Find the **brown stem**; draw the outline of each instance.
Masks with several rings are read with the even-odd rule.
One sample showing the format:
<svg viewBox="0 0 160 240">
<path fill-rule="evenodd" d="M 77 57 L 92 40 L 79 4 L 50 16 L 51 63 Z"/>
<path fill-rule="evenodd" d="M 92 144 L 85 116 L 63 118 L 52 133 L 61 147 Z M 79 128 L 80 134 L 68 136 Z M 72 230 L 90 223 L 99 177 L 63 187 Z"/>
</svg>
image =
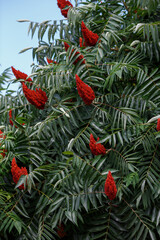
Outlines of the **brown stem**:
<svg viewBox="0 0 160 240">
<path fill-rule="evenodd" d="M 129 16 L 130 14 L 130 10 L 127 5 L 125 1 L 123 0 L 122 1 L 125 7 L 128 12 Z"/>
</svg>

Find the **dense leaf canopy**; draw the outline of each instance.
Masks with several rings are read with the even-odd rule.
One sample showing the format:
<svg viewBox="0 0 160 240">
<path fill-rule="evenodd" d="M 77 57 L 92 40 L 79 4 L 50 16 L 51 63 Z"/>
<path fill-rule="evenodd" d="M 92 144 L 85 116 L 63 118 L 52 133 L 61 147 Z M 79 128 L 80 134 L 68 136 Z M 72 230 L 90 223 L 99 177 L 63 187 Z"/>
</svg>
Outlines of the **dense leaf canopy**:
<svg viewBox="0 0 160 240">
<path fill-rule="evenodd" d="M 157 121 L 160 110 L 160 4 L 159 0 L 101 0 L 87 0 L 83 3 L 75 0 L 74 7 L 69 8 L 67 18 L 60 21 L 46 21 L 39 23 L 28 20 L 19 20 L 19 22 L 29 22 L 29 34 L 33 37 L 38 36 L 38 47 L 23 49 L 21 53 L 30 50 L 37 63 L 32 66 L 32 72 L 29 76 L 34 82 L 25 82 L 26 86 L 31 90 L 42 89 L 46 94 L 48 99 L 44 109 L 39 109 L 34 105 L 28 102 L 21 85 L 14 96 L 8 91 L 5 96 L 0 95 L 0 129 L 4 134 L 0 139 L 1 143 L 0 168 L 0 240 L 51 240 L 63 238 L 59 233 L 59 227 L 64 228 L 65 233 L 63 239 L 78 240 L 104 239 L 111 240 L 160 240 L 160 134 L 156 128 Z M 84 83 L 92 88 L 95 94 L 95 99 L 88 106 L 79 95 L 76 84 L 76 73 Z M 94 46 L 79 45 L 79 39 L 84 37 L 81 30 L 82 20 L 88 29 L 100 37 Z M 106 178 L 110 170 L 116 184 L 117 191 L 116 198 L 111 201 L 106 195 L 104 189 Z M 19 168 L 24 167 L 28 170 L 28 175 L 22 175 L 16 185 L 13 180 L 11 169 L 11 162 L 14 157 Z M 99 137 L 97 144 L 103 144 L 107 154 L 93 155 L 89 146 L 91 133 L 95 140 Z M 0 77 L 0 86 L 10 77 L 7 69 Z M 12 115 L 13 127 L 9 121 L 9 112 L 12 108 Z M 13 78 L 12 83 L 24 81 L 25 80 Z M 65 41 L 69 46 L 67 52 L 64 46 Z M 47 58 L 56 61 L 48 64 Z M 20 70 L 18 65 L 13 67 Z M 24 189 L 20 187 L 23 183 Z M 57 6 L 57 11 L 61 10 Z"/>
</svg>

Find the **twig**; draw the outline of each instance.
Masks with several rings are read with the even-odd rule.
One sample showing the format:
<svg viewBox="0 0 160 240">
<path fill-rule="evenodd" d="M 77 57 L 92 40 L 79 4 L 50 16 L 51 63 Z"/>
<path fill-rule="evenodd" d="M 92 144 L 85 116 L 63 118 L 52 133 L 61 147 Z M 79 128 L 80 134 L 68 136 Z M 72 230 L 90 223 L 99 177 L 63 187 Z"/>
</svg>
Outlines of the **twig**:
<svg viewBox="0 0 160 240">
<path fill-rule="evenodd" d="M 130 14 L 130 11 L 125 1 L 123 0 L 122 1 L 125 7 L 129 14 Z"/>
</svg>

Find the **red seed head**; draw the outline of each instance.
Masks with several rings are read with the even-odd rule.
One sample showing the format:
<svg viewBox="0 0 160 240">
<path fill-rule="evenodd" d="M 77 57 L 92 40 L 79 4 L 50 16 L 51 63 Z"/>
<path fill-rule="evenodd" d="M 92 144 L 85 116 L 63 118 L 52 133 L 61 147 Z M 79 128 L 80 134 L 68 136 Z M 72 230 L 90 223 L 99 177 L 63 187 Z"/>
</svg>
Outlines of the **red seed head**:
<svg viewBox="0 0 160 240">
<path fill-rule="evenodd" d="M 88 46 L 95 46 L 99 38 L 98 34 L 94 33 L 86 27 L 86 26 L 82 20 L 81 26 L 82 34 L 85 41 L 85 44 Z"/>
<path fill-rule="evenodd" d="M 160 117 L 157 121 L 157 131 L 160 131 Z"/>
<path fill-rule="evenodd" d="M 81 80 L 77 74 L 75 75 L 76 77 L 76 83 L 79 96 L 80 96 L 86 105 L 90 105 L 95 98 L 95 96 L 94 92 L 90 86 L 86 84 Z"/>
<path fill-rule="evenodd" d="M 46 57 L 48 64 L 53 63 L 53 60 L 52 60 L 48 58 L 47 59 Z"/>
<path fill-rule="evenodd" d="M 62 238 L 66 236 L 67 234 L 64 229 L 64 225 L 62 223 L 58 225 L 58 228 L 57 233 L 60 238 Z"/>
<path fill-rule="evenodd" d="M 115 182 L 113 177 L 112 176 L 111 172 L 109 170 L 105 184 L 104 191 L 105 189 L 105 194 L 107 195 L 110 200 L 114 200 L 116 196 L 117 190 Z"/>
<path fill-rule="evenodd" d="M 14 125 L 12 119 L 12 109 L 10 109 L 9 114 L 9 121 L 12 126 Z M 25 125 L 25 123 L 22 123 L 22 125 Z M 19 128 L 16 126 L 15 124 L 15 128 Z"/>
<path fill-rule="evenodd" d="M 16 162 L 15 157 L 14 157 L 11 164 L 11 171 L 13 179 L 13 180 L 17 185 L 17 181 L 18 182 L 20 177 L 23 175 L 28 175 L 27 169 L 24 167 L 19 168 Z M 19 189 L 24 189 L 24 184 L 23 184 L 19 186 Z"/>
<path fill-rule="evenodd" d="M 98 137 L 96 142 L 96 140 L 95 140 L 92 134 L 90 134 L 90 144 L 89 142 L 90 149 L 93 155 L 105 155 L 106 153 L 106 148 L 100 143 L 96 143 L 99 139 Z"/>
<path fill-rule="evenodd" d="M 66 53 L 69 47 L 70 47 L 68 43 L 64 42 L 65 49 Z"/>
<path fill-rule="evenodd" d="M 57 0 L 57 4 L 60 9 L 63 4 L 64 4 L 65 0 Z"/>
<path fill-rule="evenodd" d="M 84 47 L 86 47 L 85 41 L 84 43 L 82 37 L 79 38 L 79 43 L 81 48 Z"/>
<path fill-rule="evenodd" d="M 81 62 L 81 64 L 85 64 L 85 59 L 84 59 L 84 56 L 82 54 L 81 55 L 79 51 L 76 51 L 74 56 L 79 55 L 75 61 L 72 63 L 75 65 L 78 63 L 78 61 L 80 61 L 82 59 L 84 60 Z M 64 42 L 65 49 L 67 51 L 70 46 L 66 42 Z M 74 52 L 74 49 L 72 49 L 72 54 Z M 79 55 L 80 54 L 80 55 Z"/>
<path fill-rule="evenodd" d="M 1 138 L 5 139 L 6 137 L 7 136 L 3 135 L 3 133 L 0 129 L 0 138 Z M 5 152 L 8 152 L 4 149 L 3 148 L 3 152 L 0 153 L 4 158 L 5 156 Z"/>
<path fill-rule="evenodd" d="M 68 12 L 69 8 L 65 9 L 64 8 L 68 6 L 69 7 L 73 7 L 73 5 L 67 0 L 57 0 L 57 4 L 58 6 L 61 10 L 62 15 L 65 17 L 67 17 Z"/>
<path fill-rule="evenodd" d="M 17 80 L 20 79 L 27 80 L 25 81 L 32 82 L 32 79 L 30 78 L 27 79 L 28 75 L 18 70 L 16 70 L 12 65 L 11 69 L 12 67 L 12 71 L 15 76 Z"/>
<path fill-rule="evenodd" d="M 12 118 L 12 108 L 9 112 L 9 121 L 12 126 L 13 126 L 13 121 L 11 120 Z"/>
<path fill-rule="evenodd" d="M 3 133 L 0 129 L 0 138 L 4 138 L 6 137 L 3 137 Z"/>
<path fill-rule="evenodd" d="M 37 107 L 39 109 L 44 109 L 46 103 L 48 99 L 45 92 L 43 91 L 39 88 L 39 91 L 36 87 L 36 91 L 30 89 L 26 86 L 24 82 L 22 82 L 23 92 L 28 101 L 29 102 L 33 105 Z"/>
</svg>

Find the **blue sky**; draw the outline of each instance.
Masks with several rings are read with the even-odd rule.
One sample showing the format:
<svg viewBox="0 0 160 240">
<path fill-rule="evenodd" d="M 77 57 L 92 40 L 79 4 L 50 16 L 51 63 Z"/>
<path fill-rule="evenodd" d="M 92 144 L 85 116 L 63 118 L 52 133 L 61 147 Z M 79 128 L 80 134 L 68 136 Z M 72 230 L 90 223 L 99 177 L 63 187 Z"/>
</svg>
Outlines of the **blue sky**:
<svg viewBox="0 0 160 240">
<path fill-rule="evenodd" d="M 41 22 L 47 20 L 59 20 L 65 18 L 61 14 L 60 10 L 57 5 L 57 0 L 0 0 L 0 75 L 7 67 L 13 66 L 17 69 L 29 75 L 31 73 L 31 69 L 30 65 L 33 63 L 32 54 L 32 50 L 19 54 L 22 49 L 29 47 L 34 47 L 38 46 L 38 42 L 36 33 L 32 40 L 30 34 L 28 37 L 28 29 L 29 23 L 20 23 L 16 20 L 22 19 L 26 19 L 37 22 Z M 10 88 L 14 89 L 18 87 L 15 85 Z M 70 1 L 74 4 L 74 0 Z"/>
</svg>

